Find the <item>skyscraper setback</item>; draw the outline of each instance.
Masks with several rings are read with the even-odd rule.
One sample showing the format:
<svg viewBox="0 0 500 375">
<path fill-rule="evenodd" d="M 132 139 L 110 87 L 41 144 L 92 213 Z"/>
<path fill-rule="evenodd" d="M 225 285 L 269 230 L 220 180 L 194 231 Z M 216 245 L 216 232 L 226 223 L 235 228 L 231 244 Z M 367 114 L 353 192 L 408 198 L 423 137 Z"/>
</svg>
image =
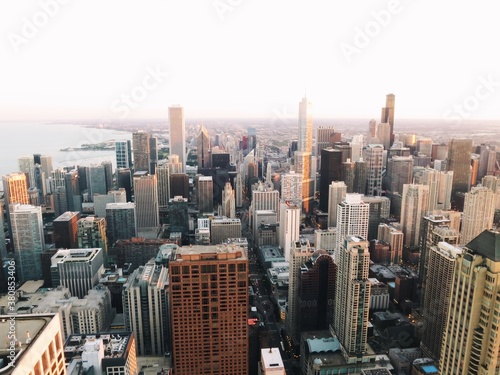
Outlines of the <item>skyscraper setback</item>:
<svg viewBox="0 0 500 375">
<path fill-rule="evenodd" d="M 386 95 L 386 106 L 382 108 L 381 117 L 381 124 L 386 123 L 390 124 L 390 144 L 391 146 L 394 142 L 394 122 L 395 100 L 395 95 L 391 93 Z"/>
<path fill-rule="evenodd" d="M 314 193 L 314 176 L 312 176 L 312 146 L 313 124 L 311 108 L 311 104 L 305 96 L 299 104 L 299 114 L 298 133 L 299 131 L 298 149 L 295 153 L 295 172 L 302 174 L 302 192 L 303 210 L 308 213 L 311 209 L 311 206 Z"/>
</svg>

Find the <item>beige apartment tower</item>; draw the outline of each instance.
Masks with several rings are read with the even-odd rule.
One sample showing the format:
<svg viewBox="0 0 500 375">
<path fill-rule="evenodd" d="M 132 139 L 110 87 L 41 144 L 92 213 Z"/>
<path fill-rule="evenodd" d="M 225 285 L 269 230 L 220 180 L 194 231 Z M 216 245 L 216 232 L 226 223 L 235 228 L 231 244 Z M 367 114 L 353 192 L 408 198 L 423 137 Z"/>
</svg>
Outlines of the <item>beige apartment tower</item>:
<svg viewBox="0 0 500 375">
<path fill-rule="evenodd" d="M 495 375 L 499 373 L 500 365 L 500 327 L 499 323 L 500 309 L 499 301 L 500 297 L 500 232 L 489 230 L 485 230 L 465 246 L 463 255 L 457 258 L 451 286 L 450 303 L 443 336 L 439 366 L 441 375 L 454 375 L 458 374 L 477 375 Z"/>
</svg>

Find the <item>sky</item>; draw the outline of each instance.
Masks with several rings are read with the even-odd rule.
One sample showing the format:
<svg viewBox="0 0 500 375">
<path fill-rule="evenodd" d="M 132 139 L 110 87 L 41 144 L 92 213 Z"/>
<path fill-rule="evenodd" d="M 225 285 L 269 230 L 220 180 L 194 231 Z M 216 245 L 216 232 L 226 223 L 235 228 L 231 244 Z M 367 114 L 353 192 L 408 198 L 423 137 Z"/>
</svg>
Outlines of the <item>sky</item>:
<svg viewBox="0 0 500 375">
<path fill-rule="evenodd" d="M 185 107 L 186 118 L 240 118 L 297 117 L 299 100 L 306 94 L 313 105 L 314 118 L 379 118 L 387 93 L 396 94 L 396 118 L 500 119 L 500 57 L 497 1 L 429 0 L 190 0 L 186 1 L 160 0 L 3 0 L 0 4 L 0 121 L 40 121 L 65 119 L 130 120 L 147 118 L 168 119 L 168 106 L 179 104 Z"/>
</svg>

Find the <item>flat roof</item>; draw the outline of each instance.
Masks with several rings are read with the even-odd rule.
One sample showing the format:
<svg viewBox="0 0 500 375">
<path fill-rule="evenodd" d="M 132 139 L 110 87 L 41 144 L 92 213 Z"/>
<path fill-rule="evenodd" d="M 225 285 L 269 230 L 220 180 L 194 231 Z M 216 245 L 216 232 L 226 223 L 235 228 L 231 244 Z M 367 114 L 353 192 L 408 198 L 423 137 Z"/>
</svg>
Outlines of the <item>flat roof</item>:
<svg viewBox="0 0 500 375">
<path fill-rule="evenodd" d="M 261 350 L 261 356 L 262 364 L 264 369 L 277 369 L 284 368 L 284 365 L 278 348 L 264 348 L 262 349 Z"/>
</svg>

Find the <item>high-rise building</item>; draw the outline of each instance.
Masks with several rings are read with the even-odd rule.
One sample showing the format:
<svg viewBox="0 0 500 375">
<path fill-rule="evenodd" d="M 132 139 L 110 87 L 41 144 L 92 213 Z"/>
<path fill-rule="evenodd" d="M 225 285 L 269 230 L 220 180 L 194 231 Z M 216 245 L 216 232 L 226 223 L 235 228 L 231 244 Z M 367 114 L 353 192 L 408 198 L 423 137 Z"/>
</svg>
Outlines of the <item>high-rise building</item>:
<svg viewBox="0 0 500 375">
<path fill-rule="evenodd" d="M 401 213 L 401 217 L 400 221 L 403 232 L 405 236 L 404 242 L 405 246 L 418 246 L 422 219 L 428 210 L 429 194 L 429 188 L 427 185 L 405 184 L 403 187 Z"/>
<path fill-rule="evenodd" d="M 133 134 L 132 144 L 133 146 L 133 156 L 134 160 L 133 163 L 135 172 L 141 171 L 145 171 L 150 172 L 150 136 L 148 132 L 140 131 Z"/>
<path fill-rule="evenodd" d="M 149 170 L 150 174 L 155 174 L 156 167 L 158 160 L 158 141 L 156 137 L 152 136 L 150 136 L 149 141 L 149 151 L 150 149 L 149 160 L 150 164 L 149 165 Z"/>
<path fill-rule="evenodd" d="M 299 241 L 301 208 L 301 202 L 300 201 L 281 201 L 280 208 L 279 242 L 280 246 L 283 250 L 284 255 L 287 262 L 290 258 L 290 252 L 295 242 Z"/>
<path fill-rule="evenodd" d="M 211 176 L 199 176 L 198 181 L 197 191 L 198 207 L 200 213 L 213 213 L 214 209 L 213 203 L 214 199 L 213 192 L 213 180 Z"/>
<path fill-rule="evenodd" d="M 130 140 L 120 140 L 115 142 L 116 168 L 121 168 L 132 169 L 132 148 Z"/>
<path fill-rule="evenodd" d="M 103 161 L 101 164 L 104 170 L 105 179 L 106 193 L 113 189 L 114 185 L 113 184 L 113 166 L 111 161 Z"/>
<path fill-rule="evenodd" d="M 377 238 L 378 231 L 378 227 L 382 219 L 388 219 L 390 216 L 390 206 L 391 202 L 389 198 L 382 196 L 378 197 L 368 196 L 362 197 L 363 202 L 369 204 L 369 215 L 368 230 L 368 234 L 366 239 L 369 241 Z"/>
<path fill-rule="evenodd" d="M 495 198 L 493 193 L 489 188 L 483 187 L 473 187 L 470 192 L 465 194 L 465 199 L 462 222 L 462 229 L 460 235 L 460 244 L 465 245 L 482 232 L 483 230 L 492 228 L 495 211 Z"/>
<path fill-rule="evenodd" d="M 230 218 L 235 218 L 236 216 L 235 191 L 233 190 L 230 182 L 226 182 L 222 195 L 222 215 L 227 217 Z"/>
<path fill-rule="evenodd" d="M 54 243 L 56 248 L 78 248 L 78 241 L 77 237 L 78 229 L 78 221 L 81 216 L 80 212 L 73 212 L 67 211 L 61 215 L 56 218 L 53 222 Z"/>
<path fill-rule="evenodd" d="M 316 250 L 302 265 L 298 281 L 299 285 L 298 290 L 298 304 L 300 307 L 299 318 L 299 332 L 321 330 L 327 330 L 333 322 L 333 317 L 335 301 L 336 273 L 337 267 L 329 253 L 324 250 Z"/>
<path fill-rule="evenodd" d="M 447 161 L 448 163 L 448 170 L 453 171 L 453 181 L 452 194 L 459 192 L 465 193 L 469 190 L 471 178 L 471 163 L 472 143 L 472 139 L 452 139 L 449 144 Z"/>
<path fill-rule="evenodd" d="M 157 265 L 152 258 L 147 264 L 136 269 L 129 277 L 123 288 L 123 305 L 125 325 L 125 329 L 129 331 L 133 331 L 136 337 L 137 347 L 137 351 L 139 355 L 152 355 L 161 356 L 170 350 L 169 338 L 168 337 L 169 331 L 167 294 L 168 286 L 168 269 L 161 265 Z"/>
<path fill-rule="evenodd" d="M 451 227 L 450 215 L 444 212 L 429 213 L 422 218 L 422 223 L 420 231 L 419 247 L 420 251 L 419 276 L 419 281 L 421 285 L 421 295 L 420 299 L 423 304 L 427 291 L 428 279 L 427 274 L 430 266 L 429 261 L 430 251 L 433 246 L 437 246 L 439 242 L 445 242 L 451 245 L 458 245 L 458 230 Z"/>
<path fill-rule="evenodd" d="M 423 329 L 420 347 L 421 347 L 423 356 L 432 358 L 437 361 L 440 356 L 442 339 L 446 323 L 455 266 L 457 258 L 462 252 L 462 250 L 452 245 L 445 242 L 439 242 L 437 246 L 431 246 L 429 256 L 429 263 L 426 282 L 427 286 L 423 304 Z"/>
<path fill-rule="evenodd" d="M 122 188 L 121 189 L 108 191 L 107 195 L 94 195 L 94 212 L 96 216 L 101 218 L 106 216 L 106 205 L 109 203 L 127 203 L 126 190 Z"/>
<path fill-rule="evenodd" d="M 148 175 L 144 174 L 140 175 L 136 173 L 134 176 L 134 191 L 135 205 L 137 220 L 137 230 L 149 228 L 157 228 L 159 225 L 159 218 L 158 199 L 156 175 Z"/>
<path fill-rule="evenodd" d="M 412 156 L 394 156 L 387 160 L 387 167 L 385 183 L 385 188 L 392 193 L 402 193 L 404 184 L 408 184 L 412 183 L 413 177 L 413 167 L 414 165 Z"/>
<path fill-rule="evenodd" d="M 170 231 L 171 233 L 176 232 L 182 233 L 185 238 L 189 235 L 189 225 L 188 204 L 188 200 L 181 196 L 177 196 L 169 200 L 169 207 L 168 205 Z"/>
<path fill-rule="evenodd" d="M 368 179 L 368 163 L 362 159 L 355 162 L 353 190 L 353 193 L 366 194 L 366 191 Z"/>
<path fill-rule="evenodd" d="M 329 190 L 328 209 L 327 207 L 328 213 L 328 227 L 337 227 L 337 213 L 338 205 L 345 199 L 347 192 L 347 188 L 346 184 L 342 181 L 338 182 L 334 181 L 329 185 Z"/>
<path fill-rule="evenodd" d="M 64 249 L 58 250 L 56 254 L 51 257 L 51 273 L 53 286 L 63 285 L 70 290 L 72 296 L 76 296 L 82 298 L 93 288 L 97 285 L 104 270 L 103 263 L 103 251 L 99 248 L 94 248 L 90 249 Z"/>
<path fill-rule="evenodd" d="M 281 175 L 281 199 L 287 201 L 294 201 L 302 199 L 302 175 L 293 171 Z"/>
<path fill-rule="evenodd" d="M 45 246 L 41 208 L 29 205 L 13 204 L 10 207 L 10 222 L 12 234 L 11 238 L 15 253 L 16 265 L 16 271 L 19 282 L 23 282 L 29 280 L 41 280 L 42 276 L 41 255 Z"/>
<path fill-rule="evenodd" d="M 113 246 L 117 240 L 124 239 L 129 239 L 137 236 L 137 228 L 135 204 L 133 203 L 108 203 L 106 206 L 106 230 L 109 247 Z"/>
<path fill-rule="evenodd" d="M 331 147 L 337 142 L 341 142 L 341 133 L 335 131 L 333 126 L 319 126 L 317 130 L 316 136 L 316 140 L 315 155 L 320 157 L 321 153 L 321 150 Z"/>
<path fill-rule="evenodd" d="M 88 186 L 89 194 L 92 199 L 95 194 L 105 195 L 109 191 L 107 190 L 106 175 L 104 165 L 93 165 L 89 167 Z"/>
<path fill-rule="evenodd" d="M 45 197 L 47 193 L 46 176 L 47 176 L 43 170 L 41 165 L 39 164 L 35 164 L 34 169 L 34 179 L 35 187 L 38 191 L 39 194 L 38 199 L 40 203 L 40 205 L 45 205 Z"/>
<path fill-rule="evenodd" d="M 80 335 L 78 334 L 69 336 L 64 347 L 64 354 L 69 369 L 77 369 L 83 373 L 106 374 L 136 375 L 140 370 L 137 363 L 137 351 L 136 346 L 135 333 L 131 332 L 124 332 L 116 331 L 112 333 L 103 333 L 99 331 L 93 331 L 94 334 Z"/>
<path fill-rule="evenodd" d="M 441 375 L 464 374 L 497 374 L 500 366 L 498 353 L 500 343 L 498 339 L 500 331 L 496 318 L 500 315 L 500 306 L 497 301 L 498 293 L 500 286 L 500 232 L 489 230 L 485 230 L 465 246 L 463 254 L 457 258 L 452 280 L 449 307 L 442 342 L 439 369 Z"/>
<path fill-rule="evenodd" d="M 108 245 L 107 241 L 106 226 L 106 222 L 105 218 L 99 218 L 90 216 L 85 218 L 78 220 L 78 235 L 77 233 L 78 241 L 78 248 L 101 248 L 103 252 L 104 259 L 104 263 L 107 263 Z"/>
<path fill-rule="evenodd" d="M 398 264 L 402 261 L 402 257 L 404 242 L 404 235 L 402 231 L 392 226 L 384 223 L 379 225 L 377 239 L 384 242 L 389 244 L 392 257 L 390 262 L 394 264 Z"/>
<path fill-rule="evenodd" d="M 202 124 L 198 136 L 197 148 L 198 160 L 198 169 L 212 168 L 211 167 L 210 143 L 210 137 L 208 131 Z"/>
<path fill-rule="evenodd" d="M 337 274 L 335 302 L 334 321 L 332 326 L 340 342 L 343 354 L 346 359 L 352 356 L 365 354 L 367 351 L 367 342 L 369 318 L 370 298 L 371 283 L 368 280 L 370 260 L 369 244 L 364 238 L 357 236 L 345 236 L 340 247 L 337 260 Z"/>
<path fill-rule="evenodd" d="M 173 198 L 177 196 L 181 196 L 189 200 L 189 176 L 184 173 L 170 173 L 170 198 Z"/>
<path fill-rule="evenodd" d="M 7 257 L 7 251 L 5 237 L 4 217 L 3 213 L 3 204 L 4 203 L 0 202 L 0 212 L 2 212 L 0 216 L 0 259 L 6 259 Z"/>
<path fill-rule="evenodd" d="M 256 218 L 255 211 L 267 210 L 274 211 L 278 214 L 278 219 L 279 221 L 280 202 L 279 191 L 274 189 L 274 186 L 271 184 L 259 182 L 252 186 L 252 202 L 250 208 L 250 223 L 252 223 L 252 228 L 256 228 L 258 223 L 256 222 Z"/>
<path fill-rule="evenodd" d="M 27 190 L 28 190 L 26 175 L 23 173 L 13 173 L 8 175 L 4 175 L 2 179 L 3 180 L 4 194 L 4 200 L 8 214 L 9 210 L 9 205 L 17 203 L 22 204 L 28 204 L 29 202 L 28 194 Z"/>
<path fill-rule="evenodd" d="M 33 156 L 26 156 L 18 158 L 18 163 L 19 171 L 25 173 L 28 186 L 29 187 L 35 187 L 34 174 L 34 167 L 35 165 Z"/>
<path fill-rule="evenodd" d="M 297 241 L 293 242 L 290 249 L 289 262 L 289 277 L 288 300 L 288 304 L 285 323 L 286 330 L 289 336 L 290 335 L 295 346 L 299 345 L 300 331 L 300 312 L 299 289 L 300 285 L 299 280 L 302 264 L 310 257 L 311 257 L 315 250 L 310 244 L 308 240 L 302 238 Z"/>
<path fill-rule="evenodd" d="M 352 160 L 348 160 L 348 161 L 342 163 L 342 167 L 341 180 L 345 182 L 347 189 L 347 193 L 353 193 L 354 191 L 355 170 L 355 166 L 356 164 Z"/>
<path fill-rule="evenodd" d="M 367 186 L 366 195 L 371 196 L 380 196 L 382 192 L 382 181 L 383 159 L 383 146 L 379 144 L 371 144 L 366 147 L 367 161 Z"/>
<path fill-rule="evenodd" d="M 320 229 L 316 229 L 314 233 L 314 245 L 317 250 L 325 250 L 330 254 L 334 254 L 336 243 L 336 227 L 330 227 L 324 230 Z"/>
<path fill-rule="evenodd" d="M 119 189 L 123 188 L 126 192 L 126 202 L 131 202 L 132 200 L 132 177 L 131 170 L 129 169 L 117 169 L 116 172 L 116 178 L 117 188 Z"/>
<path fill-rule="evenodd" d="M 311 176 L 311 162 L 312 154 L 309 152 L 298 151 L 294 153 L 295 172 L 302 175 L 302 195 L 303 209 L 306 213 L 310 211 L 313 198 L 314 180 Z"/>
<path fill-rule="evenodd" d="M 342 177 L 342 151 L 337 149 L 332 149 L 330 148 L 321 150 L 321 168 L 320 191 L 320 201 L 319 208 L 325 213 L 329 207 L 329 187 L 332 182 L 341 181 Z"/>
<path fill-rule="evenodd" d="M 241 237 L 241 219 L 233 219 L 225 217 L 216 217 L 210 221 L 210 231 L 211 243 L 214 245 L 220 244 L 224 242 L 230 238 L 237 238 Z"/>
<path fill-rule="evenodd" d="M 313 126 L 312 110 L 311 109 L 312 105 L 305 96 L 299 104 L 299 132 L 298 151 L 307 152 L 312 152 Z"/>
<path fill-rule="evenodd" d="M 15 360 L 10 361 L 7 357 L 9 346 L 4 350 L 5 355 L 2 355 L 5 359 L 3 370 L 3 374 L 14 375 L 24 375 L 28 374 L 45 375 L 54 375 L 52 374 L 64 375 L 68 374 L 66 368 L 63 345 L 61 327 L 61 319 L 59 314 L 15 314 L 15 337 L 13 341 L 13 349 Z M 11 319 L 12 315 L 2 315 L 0 318 L 0 330 L 7 336 L 12 323 Z M 8 363 L 15 364 L 9 368 Z"/>
<path fill-rule="evenodd" d="M 173 345 L 174 371 L 176 375 L 208 374 L 233 375 L 248 375 L 248 260 L 243 250 L 217 246 L 196 246 L 179 248 L 169 264 L 169 273 L 172 339 Z"/>
<path fill-rule="evenodd" d="M 168 206 L 168 202 L 170 198 L 170 175 L 169 168 L 167 163 L 161 163 L 157 165 L 155 173 L 156 174 L 158 187 L 157 186 L 158 194 L 158 203 L 160 208 Z"/>
<path fill-rule="evenodd" d="M 381 117 L 381 123 L 389 123 L 390 127 L 390 144 L 391 146 L 394 142 L 394 122 L 395 100 L 395 95 L 391 93 L 386 95 L 386 106 L 382 108 Z"/>
<path fill-rule="evenodd" d="M 65 182 L 66 198 L 68 206 L 67 211 L 80 212 L 82 211 L 82 198 L 81 193 L 80 180 L 84 181 L 84 178 L 80 179 L 78 170 L 73 170 L 65 174 Z"/>
<path fill-rule="evenodd" d="M 383 146 L 385 150 L 389 149 L 391 145 L 391 127 L 389 123 L 380 123 L 378 126 L 377 133 L 377 137 L 379 141 Z"/>
<path fill-rule="evenodd" d="M 439 171 L 435 169 L 418 167 L 420 168 L 414 168 L 414 183 L 418 184 L 429 185 L 429 211 L 438 210 L 449 210 L 451 207 L 451 199 L 453 175 L 453 171 L 443 172 L 445 171 Z"/>
<path fill-rule="evenodd" d="M 341 246 L 344 242 L 345 237 L 349 235 L 354 236 L 359 236 L 366 239 L 368 235 L 368 229 L 370 205 L 362 201 L 363 195 L 354 193 L 352 194 L 346 194 L 345 200 L 340 203 L 337 209 L 337 230 L 336 237 L 337 243 L 335 251 L 335 260 L 338 260 L 337 256 Z"/>
<path fill-rule="evenodd" d="M 182 170 L 179 172 L 184 174 L 186 166 L 186 144 L 185 125 L 184 112 L 183 107 L 179 106 L 173 106 L 169 107 L 170 145 L 170 155 L 178 155 L 179 161 L 182 166 Z"/>
<path fill-rule="evenodd" d="M 52 156 L 50 155 L 40 155 L 40 161 L 37 163 L 41 165 L 43 171 L 47 177 L 51 174 L 50 173 L 53 169 L 53 165 Z"/>
</svg>

